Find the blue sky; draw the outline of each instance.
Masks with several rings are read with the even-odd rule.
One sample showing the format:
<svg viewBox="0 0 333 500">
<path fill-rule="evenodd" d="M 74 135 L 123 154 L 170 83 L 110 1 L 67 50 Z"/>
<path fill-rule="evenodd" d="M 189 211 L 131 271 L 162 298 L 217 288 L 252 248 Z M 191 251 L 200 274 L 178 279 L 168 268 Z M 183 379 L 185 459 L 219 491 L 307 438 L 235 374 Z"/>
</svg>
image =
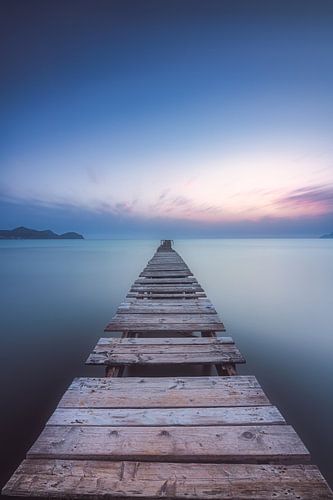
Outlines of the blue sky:
<svg viewBox="0 0 333 500">
<path fill-rule="evenodd" d="M 200 0 L 66 1 L 4 0 L 2 4 L 1 83 L 2 106 L 0 181 L 0 224 L 2 228 L 24 225 L 41 229 L 48 227 L 57 231 L 77 230 L 89 237 L 286 236 L 312 236 L 333 230 L 333 98 L 333 3 L 329 1 L 220 1 Z"/>
</svg>

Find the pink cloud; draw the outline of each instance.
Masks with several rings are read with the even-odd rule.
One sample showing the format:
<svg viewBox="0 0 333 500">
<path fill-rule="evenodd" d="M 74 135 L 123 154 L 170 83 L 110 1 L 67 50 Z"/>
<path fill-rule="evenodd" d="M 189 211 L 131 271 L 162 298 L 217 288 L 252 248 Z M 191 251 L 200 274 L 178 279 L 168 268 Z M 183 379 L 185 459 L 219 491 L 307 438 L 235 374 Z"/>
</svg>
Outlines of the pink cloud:
<svg viewBox="0 0 333 500">
<path fill-rule="evenodd" d="M 308 186 L 294 190 L 278 198 L 274 204 L 282 209 L 294 210 L 301 212 L 312 214 L 312 215 L 329 213 L 333 211 L 333 186 L 324 186 L 321 185 L 317 186 Z"/>
</svg>

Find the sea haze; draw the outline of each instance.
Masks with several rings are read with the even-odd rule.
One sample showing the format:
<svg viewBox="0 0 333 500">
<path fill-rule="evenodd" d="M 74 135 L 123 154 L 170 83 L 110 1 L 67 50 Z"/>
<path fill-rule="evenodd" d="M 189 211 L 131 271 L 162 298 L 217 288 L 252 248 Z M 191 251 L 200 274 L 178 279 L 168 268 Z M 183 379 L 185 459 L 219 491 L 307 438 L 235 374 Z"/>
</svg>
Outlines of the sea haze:
<svg viewBox="0 0 333 500">
<path fill-rule="evenodd" d="M 224 321 L 228 334 L 234 338 L 248 362 L 239 372 L 255 374 L 273 403 L 277 404 L 289 423 L 293 425 L 310 450 L 313 460 L 333 486 L 333 473 L 331 465 L 333 406 L 332 395 L 333 365 L 332 361 L 333 345 L 332 335 L 333 315 L 333 240 L 212 239 L 208 240 L 177 240 L 174 245 L 202 285 Z M 0 414 L 1 436 L 1 484 L 7 480 L 36 438 L 65 390 L 75 376 L 103 376 L 103 370 L 84 366 L 85 360 L 132 283 L 156 249 L 158 241 L 113 240 L 105 241 L 0 241 L 1 376 L 0 381 L 2 409 Z"/>
</svg>

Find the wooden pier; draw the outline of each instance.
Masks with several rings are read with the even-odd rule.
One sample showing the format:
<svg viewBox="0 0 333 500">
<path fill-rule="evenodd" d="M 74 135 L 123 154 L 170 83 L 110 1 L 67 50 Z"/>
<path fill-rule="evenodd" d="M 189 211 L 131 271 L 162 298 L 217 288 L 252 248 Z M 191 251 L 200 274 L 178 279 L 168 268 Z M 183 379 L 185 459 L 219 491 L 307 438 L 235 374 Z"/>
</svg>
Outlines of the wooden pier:
<svg viewBox="0 0 333 500">
<path fill-rule="evenodd" d="M 87 365 L 105 365 L 106 376 L 102 378 L 76 378 L 65 393 L 41 434 L 3 490 L 4 495 L 17 496 L 97 499 L 101 498 L 266 499 L 333 499 L 333 494 L 316 466 L 310 464 L 310 454 L 293 428 L 288 425 L 277 408 L 271 404 L 255 377 L 237 375 L 237 364 L 246 362 L 232 338 L 220 334 L 226 330 L 214 307 L 182 258 L 174 251 L 170 240 L 164 240 L 129 292 L 105 330 L 122 334 L 119 338 L 102 337 L 87 360 Z M 177 367 L 199 367 L 208 374 L 182 377 L 174 376 Z M 153 366 L 168 369 L 171 376 L 140 376 L 140 370 L 149 370 Z"/>
</svg>

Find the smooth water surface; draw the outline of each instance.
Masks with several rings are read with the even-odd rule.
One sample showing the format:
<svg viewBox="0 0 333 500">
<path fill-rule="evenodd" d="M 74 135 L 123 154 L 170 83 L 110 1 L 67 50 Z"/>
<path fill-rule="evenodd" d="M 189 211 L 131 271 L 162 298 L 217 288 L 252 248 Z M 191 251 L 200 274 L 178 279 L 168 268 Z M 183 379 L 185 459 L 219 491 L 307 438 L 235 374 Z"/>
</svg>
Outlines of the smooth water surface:
<svg viewBox="0 0 333 500">
<path fill-rule="evenodd" d="M 333 407 L 332 389 L 333 375 L 333 240 L 226 240 L 184 240 L 175 242 L 175 248 L 189 265 L 223 319 L 229 335 L 234 337 L 248 363 L 239 372 L 255 374 L 273 403 L 278 405 L 288 422 L 294 426 L 310 450 L 314 461 L 333 485 L 333 472 L 331 463 Z M 51 241 L 0 241 L 0 275 L 1 375 L 0 379 L 1 401 L 0 423 L 1 433 L 1 484 L 9 477 L 39 433 L 65 390 L 75 376 L 103 376 L 101 369 L 83 366 L 85 360 L 132 283 L 156 249 L 158 241 Z"/>
</svg>

